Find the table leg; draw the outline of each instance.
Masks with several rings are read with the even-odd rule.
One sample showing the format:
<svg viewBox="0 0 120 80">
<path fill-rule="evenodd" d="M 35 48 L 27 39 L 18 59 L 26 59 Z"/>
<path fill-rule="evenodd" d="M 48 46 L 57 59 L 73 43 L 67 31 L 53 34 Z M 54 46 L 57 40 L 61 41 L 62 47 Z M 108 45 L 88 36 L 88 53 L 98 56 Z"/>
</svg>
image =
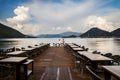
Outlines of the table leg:
<svg viewBox="0 0 120 80">
<path fill-rule="evenodd" d="M 32 75 L 34 72 L 33 73 L 34 70 L 34 60 L 32 63 Z"/>
<path fill-rule="evenodd" d="M 96 70 L 97 70 L 98 66 L 96 62 L 91 62 L 91 67 Z"/>
<path fill-rule="evenodd" d="M 20 80 L 20 64 L 17 64 L 16 67 L 16 80 Z"/>
<path fill-rule="evenodd" d="M 111 80 L 111 76 L 110 73 L 105 70 L 104 71 L 104 80 Z"/>
<path fill-rule="evenodd" d="M 112 62 L 110 61 L 109 60 L 108 65 L 112 65 Z"/>
</svg>

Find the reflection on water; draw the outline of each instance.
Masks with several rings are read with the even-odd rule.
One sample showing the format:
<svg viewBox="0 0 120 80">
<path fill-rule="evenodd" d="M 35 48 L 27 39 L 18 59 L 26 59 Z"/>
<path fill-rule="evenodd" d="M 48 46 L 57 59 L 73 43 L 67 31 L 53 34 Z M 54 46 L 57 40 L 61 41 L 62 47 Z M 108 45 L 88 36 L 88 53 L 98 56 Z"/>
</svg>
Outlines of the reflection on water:
<svg viewBox="0 0 120 80">
<path fill-rule="evenodd" d="M 115 39 L 113 38 L 96 38 L 98 39 L 94 38 L 65 38 L 65 40 L 64 38 L 65 42 L 70 43 L 76 43 L 80 45 L 83 45 L 89 48 L 91 50 L 89 51 L 97 50 L 103 53 L 103 54 L 106 53 L 110 53 L 108 52 L 115 54 L 120 54 L 119 51 L 120 53 L 120 38 Z M 59 39 L 61 38 L 34 38 L 26 39 L 28 38 L 22 39 L 17 39 L 13 38 L 15 39 L 0 39 L 0 49 L 6 48 L 17 47 L 25 47 L 30 45 L 32 46 L 36 44 L 45 43 L 51 43 L 51 45 L 54 43 L 60 43 L 62 42 L 62 38 L 60 41 Z"/>
<path fill-rule="evenodd" d="M 120 55 L 119 51 L 120 53 L 120 39 L 118 38 L 119 39 L 107 38 L 90 38 L 92 39 L 88 38 L 84 38 L 86 39 L 77 39 L 75 40 L 74 38 L 74 42 L 78 43 L 79 44 L 84 45 L 90 49 L 91 51 L 96 50 L 97 50 L 103 53 L 103 54 L 108 53 L 119 54 Z"/>
<path fill-rule="evenodd" d="M 13 47 L 17 45 L 19 45 L 18 41 L 1 41 L 0 39 L 0 48 L 9 48 Z"/>
</svg>

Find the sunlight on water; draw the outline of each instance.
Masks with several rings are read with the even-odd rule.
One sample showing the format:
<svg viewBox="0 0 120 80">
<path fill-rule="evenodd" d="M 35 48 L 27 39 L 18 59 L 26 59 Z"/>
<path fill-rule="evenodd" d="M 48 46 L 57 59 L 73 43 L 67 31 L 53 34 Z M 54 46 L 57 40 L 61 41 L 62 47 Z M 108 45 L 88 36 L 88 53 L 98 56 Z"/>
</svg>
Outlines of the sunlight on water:
<svg viewBox="0 0 120 80">
<path fill-rule="evenodd" d="M 83 46 L 84 44 L 84 46 L 89 48 L 90 51 L 98 50 L 99 51 L 103 53 L 103 54 L 107 53 L 120 54 L 119 51 L 120 53 L 120 38 L 115 39 L 113 38 L 96 38 L 98 39 L 94 38 L 66 38 L 64 39 L 66 43 L 76 43 Z M 0 49 L 6 48 L 17 47 L 26 47 L 30 45 L 30 46 L 34 46 L 35 44 L 46 43 L 51 43 L 51 45 L 54 43 L 61 43 L 62 41 L 62 39 L 58 38 L 31 38 L 27 39 L 29 38 L 21 39 L 17 39 L 13 38 L 15 39 L 0 39 Z"/>
</svg>

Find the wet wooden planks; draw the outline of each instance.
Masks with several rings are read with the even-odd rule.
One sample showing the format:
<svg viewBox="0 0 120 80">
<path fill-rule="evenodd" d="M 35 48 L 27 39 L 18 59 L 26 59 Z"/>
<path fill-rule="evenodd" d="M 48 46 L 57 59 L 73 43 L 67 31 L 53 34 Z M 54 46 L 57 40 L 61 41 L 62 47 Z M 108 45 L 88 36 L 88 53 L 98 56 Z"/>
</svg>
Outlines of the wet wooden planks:
<svg viewBox="0 0 120 80">
<path fill-rule="evenodd" d="M 60 68 L 60 75 L 59 80 L 72 80 L 72 77 L 70 67 L 63 67 L 65 68 Z"/>
<path fill-rule="evenodd" d="M 88 78 L 86 78 L 87 76 L 82 75 L 82 78 L 81 75 L 80 77 L 78 73 L 74 72 L 75 64 L 74 65 L 75 59 L 71 54 L 66 52 L 63 47 L 51 47 L 43 53 L 38 56 L 35 58 L 34 67 L 34 74 L 28 78 L 30 79 L 28 80 L 91 80 Z"/>
<path fill-rule="evenodd" d="M 46 67 L 46 69 L 44 73 L 42 75 L 40 79 L 41 80 L 72 80 L 71 71 L 70 73 L 70 68 L 68 67 Z"/>
</svg>

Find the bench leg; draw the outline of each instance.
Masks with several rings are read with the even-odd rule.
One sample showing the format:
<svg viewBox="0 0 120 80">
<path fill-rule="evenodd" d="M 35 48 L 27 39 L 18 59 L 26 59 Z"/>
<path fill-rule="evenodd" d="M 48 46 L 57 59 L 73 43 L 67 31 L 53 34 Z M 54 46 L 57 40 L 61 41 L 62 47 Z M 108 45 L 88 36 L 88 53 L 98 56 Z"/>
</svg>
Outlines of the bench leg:
<svg viewBox="0 0 120 80">
<path fill-rule="evenodd" d="M 25 80 L 28 80 L 27 73 L 28 72 L 27 65 L 24 65 L 24 72 Z"/>
<path fill-rule="evenodd" d="M 32 62 L 32 75 L 34 72 L 33 73 L 34 70 L 34 62 Z"/>
</svg>

